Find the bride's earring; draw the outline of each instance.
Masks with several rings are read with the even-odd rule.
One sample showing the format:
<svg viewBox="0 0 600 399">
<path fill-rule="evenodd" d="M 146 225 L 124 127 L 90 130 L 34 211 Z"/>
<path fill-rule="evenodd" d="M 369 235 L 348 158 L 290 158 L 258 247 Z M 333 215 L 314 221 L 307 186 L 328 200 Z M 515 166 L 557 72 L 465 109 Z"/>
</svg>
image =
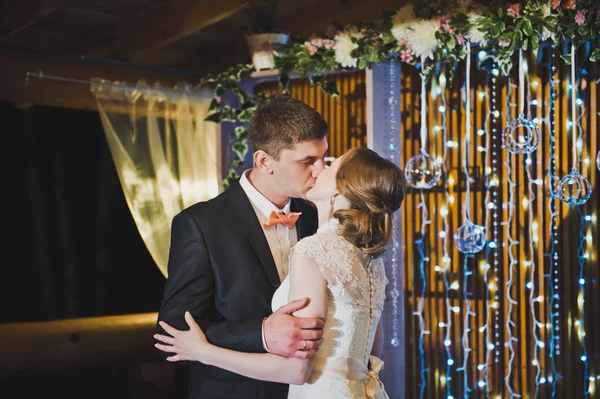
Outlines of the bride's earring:
<svg viewBox="0 0 600 399">
<path fill-rule="evenodd" d="M 333 218 L 334 208 L 335 200 L 338 194 L 339 193 L 334 193 L 332 197 L 330 202 L 330 206 L 329 219 Z"/>
</svg>

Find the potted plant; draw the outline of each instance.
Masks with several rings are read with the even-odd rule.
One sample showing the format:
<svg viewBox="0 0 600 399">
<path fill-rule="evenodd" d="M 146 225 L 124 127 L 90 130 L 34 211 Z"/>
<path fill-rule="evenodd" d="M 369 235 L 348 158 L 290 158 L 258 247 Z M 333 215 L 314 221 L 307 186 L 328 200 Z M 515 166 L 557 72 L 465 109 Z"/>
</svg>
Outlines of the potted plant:
<svg viewBox="0 0 600 399">
<path fill-rule="evenodd" d="M 288 45 L 289 35 L 278 30 L 277 22 L 278 18 L 277 11 L 277 0 L 251 0 L 246 10 L 246 15 L 249 21 L 251 29 L 251 34 L 247 35 L 247 41 L 254 66 L 258 70 L 272 69 L 275 66 L 273 53 L 282 51 Z"/>
</svg>

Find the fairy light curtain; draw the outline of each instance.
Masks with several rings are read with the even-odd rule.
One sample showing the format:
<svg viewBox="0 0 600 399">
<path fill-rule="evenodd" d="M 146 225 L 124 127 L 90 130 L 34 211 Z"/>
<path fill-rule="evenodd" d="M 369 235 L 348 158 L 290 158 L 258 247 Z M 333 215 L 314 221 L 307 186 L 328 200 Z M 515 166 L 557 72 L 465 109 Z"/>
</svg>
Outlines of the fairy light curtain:
<svg viewBox="0 0 600 399">
<path fill-rule="evenodd" d="M 406 295 L 406 325 L 393 324 L 393 305 L 386 308 L 392 329 L 405 329 L 406 342 L 394 342 L 394 330 L 386 337 L 390 345 L 406 345 L 406 398 L 537 398 L 594 397 L 600 387 L 600 370 L 594 359 L 600 356 L 600 318 L 594 316 L 600 308 L 600 293 L 597 288 L 599 177 L 595 156 L 600 148 L 600 121 L 598 117 L 599 73 L 596 64 L 585 61 L 589 45 L 578 56 L 576 106 L 576 160 L 573 151 L 571 67 L 560 58 L 571 51 L 568 44 L 558 49 L 548 45 L 536 52 L 515 53 L 511 77 L 504 77 L 497 71 L 478 70 L 478 60 L 486 57 L 485 49 L 472 47 L 469 67 L 466 60 L 456 66 L 452 83 L 449 72 L 439 65 L 424 87 L 419 67 L 402 65 L 398 97 L 399 113 L 388 122 L 397 126 L 398 136 L 389 138 L 390 154 L 400 145 L 399 164 L 433 169 L 433 174 L 415 176 L 400 216 L 400 247 L 391 248 L 402 255 L 405 280 L 398 282 L 399 295 Z M 290 94 L 316 108 L 332 126 L 330 139 L 331 155 L 339 156 L 344 150 L 366 144 L 365 130 L 364 71 L 335 76 L 342 93 L 335 102 L 302 80 L 292 82 Z M 559 183 L 573 168 L 574 162 L 593 187 L 589 200 L 580 206 L 569 205 L 558 198 Z M 460 228 L 470 224 L 484 228 L 484 248 L 477 239 L 462 251 L 456 246 Z M 266 83 L 255 88 L 273 94 L 278 92 L 277 83 Z M 540 137 L 527 139 L 527 134 L 534 134 L 537 126 Z M 466 136 L 467 108 L 471 125 Z M 511 153 L 506 146 L 514 139 Z M 392 398 L 401 394 L 390 392 Z"/>
<path fill-rule="evenodd" d="M 548 45 L 535 52 L 516 52 L 511 77 L 504 77 L 497 71 L 477 70 L 477 57 L 486 58 L 485 50 L 474 47 L 470 58 L 457 65 L 452 88 L 447 80 L 448 72 L 439 66 L 427 85 L 426 105 L 422 103 L 422 82 L 418 66 L 402 68 L 400 137 L 405 161 L 422 153 L 423 125 L 427 126 L 427 154 L 437 162 L 443 173 L 439 183 L 429 189 L 413 186 L 403 207 L 403 242 L 405 246 L 405 292 L 407 296 L 407 397 L 414 398 L 537 398 L 594 397 L 600 387 L 600 322 L 597 316 L 600 306 L 598 286 L 598 212 L 600 208 L 599 173 L 596 164 L 600 136 L 598 67 L 587 60 L 591 45 L 583 46 L 574 57 L 576 74 L 559 56 L 572 53 L 568 43 L 559 48 Z M 486 240 L 482 250 L 474 232 L 464 235 L 464 227 L 472 224 L 484 228 Z M 589 190 L 583 181 L 564 176 L 576 170 L 590 182 Z M 567 199 L 577 196 L 590 198 L 577 204 Z M 438 170 L 430 168 L 431 176 Z"/>
</svg>

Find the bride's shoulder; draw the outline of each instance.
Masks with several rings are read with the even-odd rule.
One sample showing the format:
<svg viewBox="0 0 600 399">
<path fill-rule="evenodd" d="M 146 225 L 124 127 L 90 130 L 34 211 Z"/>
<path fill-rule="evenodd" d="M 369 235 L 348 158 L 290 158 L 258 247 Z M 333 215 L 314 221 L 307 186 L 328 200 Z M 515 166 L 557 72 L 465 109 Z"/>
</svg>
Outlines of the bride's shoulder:
<svg viewBox="0 0 600 399">
<path fill-rule="evenodd" d="M 334 218 L 325 223 L 320 226 L 315 234 L 305 237 L 298 242 L 294 247 L 294 252 L 307 252 L 322 251 L 327 252 L 337 248 L 342 248 L 346 251 L 348 249 L 345 241 L 339 234 L 339 221 Z"/>
</svg>

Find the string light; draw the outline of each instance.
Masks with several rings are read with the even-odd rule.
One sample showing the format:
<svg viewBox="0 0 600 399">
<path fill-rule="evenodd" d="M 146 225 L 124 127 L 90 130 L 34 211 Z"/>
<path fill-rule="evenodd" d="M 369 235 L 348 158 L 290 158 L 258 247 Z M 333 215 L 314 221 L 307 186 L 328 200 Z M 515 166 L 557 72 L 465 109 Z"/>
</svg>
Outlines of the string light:
<svg viewBox="0 0 600 399">
<path fill-rule="evenodd" d="M 425 263 L 429 261 L 429 258 L 425 256 L 424 248 L 425 244 L 426 226 L 432 222 L 428 218 L 428 211 L 425 201 L 423 189 L 420 189 L 420 202 L 417 206 L 417 208 L 421 208 L 421 225 L 420 236 L 416 241 L 419 258 L 419 273 L 421 284 L 421 294 L 419 298 L 417 310 L 413 314 L 417 316 L 419 323 L 419 329 L 420 331 L 418 344 L 420 355 L 421 371 L 420 376 L 421 380 L 420 387 L 420 398 L 424 398 L 426 383 L 426 374 L 429 370 L 425 366 L 425 360 L 424 337 L 431 332 L 425 329 L 425 321 L 423 315 L 425 294 L 427 289 L 427 284 L 425 270 Z M 451 359 L 449 359 L 447 364 L 450 364 Z"/>
<path fill-rule="evenodd" d="M 532 319 L 532 336 L 534 341 L 533 350 L 533 363 L 536 369 L 535 380 L 535 389 L 534 398 L 538 398 L 541 381 L 541 368 L 537 351 L 541 351 L 545 343 L 541 341 L 538 334 L 539 325 L 542 324 L 537 317 L 535 302 L 539 302 L 544 298 L 541 296 L 534 299 L 536 289 L 535 285 L 536 267 L 533 234 L 529 233 L 530 241 L 528 244 L 529 252 L 529 260 L 525 263 L 529 270 L 530 279 L 527 283 L 529 286 L 529 306 Z M 533 188 L 534 180 L 531 174 L 531 155 L 527 154 L 525 161 L 525 168 L 527 179 L 528 192 L 527 205 L 523 207 L 528 211 L 528 228 L 531 233 L 534 228 L 533 214 L 536 209 L 532 205 L 535 200 L 535 193 Z M 529 103 L 531 104 L 531 91 L 529 81 L 527 78 L 527 95 Z M 527 118 L 531 120 L 530 109 L 528 106 L 527 113 Z"/>
<path fill-rule="evenodd" d="M 556 86 L 557 85 L 555 60 L 556 56 L 555 51 L 555 47 L 553 44 L 551 48 L 550 69 L 550 103 L 548 109 L 548 114 L 546 119 L 549 124 L 549 128 L 550 148 L 548 160 L 548 172 L 550 195 L 548 201 L 550 246 L 550 252 L 546 255 L 549 259 L 549 273 L 546 277 L 549 290 L 550 299 L 549 304 L 549 314 L 550 322 L 547 326 L 549 331 L 549 341 L 550 339 L 549 355 L 551 366 L 552 399 L 556 397 L 557 385 L 559 379 L 563 378 L 556 369 L 556 358 L 559 354 L 558 348 L 559 348 L 560 337 L 556 332 L 559 327 L 559 296 L 556 292 L 555 286 L 558 289 L 558 262 L 559 258 L 557 249 L 558 247 L 558 229 L 557 222 L 559 214 L 556 202 L 557 198 L 556 194 L 554 190 L 558 182 L 556 159 L 557 159 L 556 134 L 555 128 L 557 117 L 556 99 L 557 95 Z"/>
<path fill-rule="evenodd" d="M 463 297 L 465 309 L 464 314 L 463 334 L 461 339 L 463 352 L 463 363 L 461 367 L 456 370 L 463 372 L 463 387 L 464 398 L 468 398 L 469 394 L 472 390 L 469 385 L 468 365 L 469 357 L 471 350 L 469 340 L 470 325 L 469 318 L 474 314 L 471 310 L 471 294 L 468 290 L 468 284 L 469 276 L 473 274 L 469 269 L 468 265 L 469 261 L 472 257 L 472 253 L 480 251 L 483 247 L 485 242 L 482 226 L 476 226 L 471 222 L 470 213 L 470 187 L 471 179 L 468 169 L 468 154 L 470 134 L 470 98 L 471 94 L 470 87 L 470 78 L 471 60 L 470 43 L 466 46 L 467 50 L 466 59 L 465 98 L 465 131 L 463 145 L 463 168 L 465 175 L 465 198 L 463 204 L 463 225 L 457 231 L 454 236 L 455 244 L 459 250 L 465 254 L 463 262 Z"/>
<path fill-rule="evenodd" d="M 412 314 L 417 316 L 419 327 L 419 337 L 418 344 L 420 356 L 420 398 L 424 398 L 426 385 L 426 375 L 429 370 L 425 365 L 425 352 L 424 343 L 425 335 L 431 333 L 425 327 L 425 320 L 423 315 L 425 296 L 427 289 L 427 285 L 425 269 L 425 263 L 429 262 L 429 258 L 425 256 L 425 246 L 426 228 L 431 222 L 428 218 L 428 211 L 425 200 L 423 189 L 428 187 L 432 180 L 428 180 L 415 186 L 420 188 L 420 202 L 416 207 L 421 209 L 421 223 L 420 236 L 416 241 L 419 258 L 419 275 L 421 286 L 421 294 L 417 306 L 417 310 Z M 427 98 L 426 96 L 425 77 L 422 75 L 421 94 L 421 154 L 413 157 L 407 162 L 405 173 L 406 174 L 412 161 L 421 156 L 433 162 L 441 176 L 441 170 L 436 160 L 431 157 L 425 152 L 427 131 L 426 128 L 426 112 L 427 108 L 426 104 Z M 425 65 L 425 57 L 421 57 L 421 68 L 424 69 Z M 434 180 L 434 185 L 437 184 L 438 176 Z M 409 173 L 407 180 L 412 179 Z"/>
<path fill-rule="evenodd" d="M 499 72 L 493 69 L 492 74 L 492 134 L 491 140 L 492 150 L 492 164 L 491 168 L 492 176 L 489 180 L 488 189 L 492 196 L 492 201 L 494 205 L 494 210 L 492 214 L 492 224 L 493 236 L 488 245 L 488 250 L 493 255 L 494 297 L 495 304 L 500 300 L 498 288 L 500 284 L 499 277 L 499 253 L 498 249 L 499 235 L 499 224 L 500 226 L 498 199 L 499 194 L 498 145 L 499 140 L 498 135 L 498 128 L 499 116 L 497 100 L 497 83 Z M 486 364 L 490 363 L 490 357 L 495 349 L 494 364 L 499 363 L 500 351 L 500 312 L 499 307 L 495 307 L 488 299 L 486 308 L 488 314 L 494 311 L 494 320 L 492 324 L 492 330 L 493 336 L 487 333 L 486 340 Z M 486 366 L 485 372 L 487 376 L 489 372 Z M 491 342 L 495 339 L 495 344 Z"/>
<path fill-rule="evenodd" d="M 512 236 L 512 230 L 513 216 L 515 205 L 515 190 L 516 184 L 511 177 L 512 171 L 510 160 L 510 152 L 507 150 L 505 163 L 506 169 L 506 174 L 509 187 L 509 202 L 506 204 L 508 208 L 508 219 L 502 223 L 506 228 L 507 234 L 509 262 L 508 268 L 509 272 L 509 277 L 506 283 L 506 296 L 508 304 L 507 308 L 506 327 L 506 332 L 508 339 L 505 344 L 509 351 L 509 358 L 504 379 L 506 387 L 511 399 L 515 397 L 521 397 L 514 390 L 511 384 L 512 365 L 515 357 L 515 351 L 512 343 L 519 340 L 513 334 L 512 330 L 515 324 L 512 318 L 513 307 L 518 304 L 511 296 L 512 287 L 515 268 L 518 263 L 514 256 L 513 247 L 519 244 Z M 507 94 L 507 109 L 510 109 L 510 94 Z M 519 72 L 521 76 L 523 72 L 521 68 Z M 509 89 L 511 87 L 509 79 Z"/>
<path fill-rule="evenodd" d="M 489 256 L 491 251 L 488 247 L 485 252 L 485 257 L 481 266 L 484 285 L 486 310 L 485 308 L 485 325 L 479 328 L 479 332 L 484 334 L 485 350 L 485 363 L 477 365 L 477 369 L 481 371 L 482 377 L 480 388 L 484 388 L 486 397 L 489 397 L 490 392 L 489 375 L 489 366 L 493 349 L 489 349 L 489 345 L 493 346 L 490 338 L 493 330 L 490 328 L 492 311 L 490 297 L 490 291 L 495 288 L 495 284 L 490 282 L 489 278 L 491 271 L 491 266 L 489 262 Z M 492 129 L 495 138 L 495 126 L 490 124 L 491 108 L 490 110 L 491 103 L 495 105 L 496 97 L 495 86 L 496 78 L 491 76 L 492 84 L 491 98 L 487 94 L 485 104 L 486 110 L 485 114 L 484 129 L 478 129 L 478 135 L 485 136 L 485 147 L 487 150 L 484 155 L 484 182 L 488 183 L 493 169 L 490 165 L 491 142 L 492 135 L 489 133 Z M 484 200 L 485 215 L 484 224 L 485 232 L 490 231 L 490 215 L 496 208 L 496 203 L 491 200 L 491 188 L 488 184 Z"/>
<path fill-rule="evenodd" d="M 388 80 L 389 94 L 388 107 L 389 119 L 389 128 L 388 132 L 389 136 L 389 159 L 396 164 L 396 155 L 400 150 L 396 146 L 396 135 L 399 134 L 397 113 L 399 113 L 398 96 L 396 91 L 397 85 L 395 61 L 390 60 L 388 64 L 388 72 L 386 78 Z M 400 297 L 400 289 L 398 281 L 398 251 L 399 247 L 398 232 L 395 227 L 392 234 L 391 257 L 391 278 L 392 314 L 392 336 L 390 343 L 395 347 L 399 346 L 399 328 L 404 328 L 404 326 L 400 327 L 398 322 L 399 318 L 398 300 Z"/>
<path fill-rule="evenodd" d="M 589 369 L 586 343 L 585 324 L 585 274 L 584 270 L 586 261 L 589 257 L 585 256 L 587 252 L 583 245 L 586 243 L 584 231 L 585 225 L 585 217 L 582 212 L 582 207 L 579 205 L 578 210 L 580 218 L 579 227 L 578 266 L 579 266 L 579 297 L 578 304 L 580 316 L 580 321 L 578 326 L 580 343 L 582 348 L 582 355 L 580 359 L 583 363 L 583 375 L 584 397 L 588 396 L 590 392 Z"/>
<path fill-rule="evenodd" d="M 446 312 L 446 325 L 444 341 L 444 346 L 446 354 L 446 375 L 445 379 L 446 385 L 446 393 L 448 397 L 452 397 L 451 373 L 454 362 L 452 356 L 451 340 L 452 324 L 452 316 L 451 311 L 452 307 L 449 295 L 449 278 L 452 268 L 451 261 L 448 250 L 448 237 L 449 235 L 448 212 L 439 212 L 443 222 L 443 230 L 439 232 L 438 236 L 442 239 L 443 257 L 442 257 L 444 267 L 437 267 L 439 271 L 443 272 L 444 291 Z M 442 72 L 439 79 L 440 89 L 440 100 L 444 108 L 444 112 L 440 112 L 441 122 L 440 130 L 443 132 L 442 144 L 447 142 L 446 90 L 446 81 L 445 76 Z M 447 210 L 451 204 L 450 198 L 454 198 L 450 195 L 450 185 L 454 184 L 454 178 L 447 177 L 444 187 L 444 201 L 442 208 Z M 446 168 L 446 160 L 449 146 L 443 145 L 442 160 L 440 163 L 444 176 L 448 176 Z"/>
<path fill-rule="evenodd" d="M 558 194 L 561 201 L 569 205 L 581 205 L 588 201 L 591 195 L 592 190 L 590 182 L 578 172 L 579 162 L 577 148 L 578 138 L 577 133 L 578 129 L 581 125 L 580 120 L 576 117 L 577 113 L 576 109 L 577 85 L 575 70 L 575 46 L 572 42 L 571 47 L 571 85 L 572 89 L 571 98 L 571 117 L 576 121 L 572 125 L 572 150 L 573 166 L 571 172 L 562 178 L 559 182 Z"/>
</svg>

